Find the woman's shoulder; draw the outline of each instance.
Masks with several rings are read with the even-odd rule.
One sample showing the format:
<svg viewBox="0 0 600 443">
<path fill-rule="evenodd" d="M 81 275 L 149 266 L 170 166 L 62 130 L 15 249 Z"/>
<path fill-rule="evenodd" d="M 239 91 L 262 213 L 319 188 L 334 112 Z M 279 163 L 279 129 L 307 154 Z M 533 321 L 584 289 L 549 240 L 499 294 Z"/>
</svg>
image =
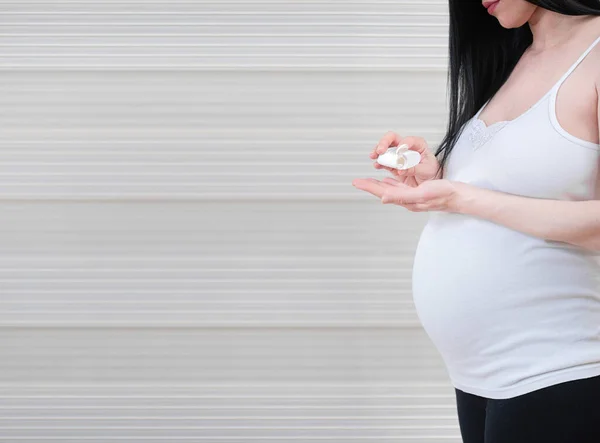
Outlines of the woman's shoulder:
<svg viewBox="0 0 600 443">
<path fill-rule="evenodd" d="M 590 29 L 589 37 L 587 37 L 588 42 L 591 39 L 596 39 L 596 44 L 589 55 L 591 63 L 588 63 L 597 69 L 596 70 L 600 76 L 600 16 L 593 18 L 589 25 Z"/>
<path fill-rule="evenodd" d="M 595 70 L 596 83 L 598 88 L 600 89 L 600 40 L 596 45 L 591 54 L 592 66 L 592 69 Z M 596 35 L 598 40 L 600 37 L 600 16 L 595 18 L 593 22 L 595 31 L 596 31 L 594 35 Z"/>
<path fill-rule="evenodd" d="M 582 39 L 586 39 L 581 45 L 589 44 L 590 41 L 595 41 L 596 43 L 593 49 L 589 53 L 581 67 L 584 72 L 585 77 L 595 79 L 596 85 L 600 87 L 600 16 L 598 17 L 594 17 L 587 25 L 588 32 L 582 32 Z"/>
<path fill-rule="evenodd" d="M 597 43 L 589 55 L 589 60 L 587 64 L 592 76 L 595 79 L 597 91 L 600 93 L 600 16 L 594 19 L 592 23 L 594 32 L 591 34 L 597 38 Z"/>
</svg>

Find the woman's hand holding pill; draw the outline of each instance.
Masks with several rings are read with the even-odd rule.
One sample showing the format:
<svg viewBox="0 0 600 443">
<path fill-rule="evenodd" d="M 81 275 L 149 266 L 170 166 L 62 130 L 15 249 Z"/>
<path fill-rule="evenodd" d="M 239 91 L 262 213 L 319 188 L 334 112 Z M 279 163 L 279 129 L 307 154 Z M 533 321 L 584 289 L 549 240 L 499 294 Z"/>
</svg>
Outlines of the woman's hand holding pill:
<svg viewBox="0 0 600 443">
<path fill-rule="evenodd" d="M 385 169 L 391 172 L 400 182 L 410 186 L 415 187 L 428 180 L 439 178 L 440 170 L 439 164 L 435 156 L 429 148 L 427 143 L 423 138 L 417 137 L 401 137 L 397 134 L 393 132 L 388 132 L 379 142 L 375 147 L 370 154 L 370 159 L 377 160 L 378 156 L 384 154 L 391 147 L 397 147 L 401 145 L 407 145 L 410 150 L 418 152 L 421 158 L 420 163 L 415 166 L 405 170 L 401 170 L 381 165 L 375 161 L 373 166 L 377 169 Z"/>
</svg>

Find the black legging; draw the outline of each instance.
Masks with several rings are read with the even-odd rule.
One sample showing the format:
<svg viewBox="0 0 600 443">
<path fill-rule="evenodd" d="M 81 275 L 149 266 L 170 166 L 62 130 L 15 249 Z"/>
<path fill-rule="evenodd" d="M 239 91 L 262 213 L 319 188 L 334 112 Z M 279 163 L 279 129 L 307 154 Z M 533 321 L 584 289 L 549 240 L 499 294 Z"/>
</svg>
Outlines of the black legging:
<svg viewBox="0 0 600 443">
<path fill-rule="evenodd" d="M 600 443 L 600 376 L 591 378 L 573 381 L 552 386 L 510 399 L 497 400 L 480 397 L 456 390 L 459 421 L 464 443 Z"/>
</svg>

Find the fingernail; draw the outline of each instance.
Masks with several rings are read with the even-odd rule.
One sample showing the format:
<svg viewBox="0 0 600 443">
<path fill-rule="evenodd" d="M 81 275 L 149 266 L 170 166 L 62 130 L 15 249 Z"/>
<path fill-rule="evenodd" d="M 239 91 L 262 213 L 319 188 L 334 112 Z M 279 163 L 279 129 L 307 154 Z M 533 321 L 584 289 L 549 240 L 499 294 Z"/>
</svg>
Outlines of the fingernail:
<svg viewBox="0 0 600 443">
<path fill-rule="evenodd" d="M 382 204 L 387 204 L 389 202 L 389 198 L 384 196 L 383 196 L 381 200 Z"/>
</svg>

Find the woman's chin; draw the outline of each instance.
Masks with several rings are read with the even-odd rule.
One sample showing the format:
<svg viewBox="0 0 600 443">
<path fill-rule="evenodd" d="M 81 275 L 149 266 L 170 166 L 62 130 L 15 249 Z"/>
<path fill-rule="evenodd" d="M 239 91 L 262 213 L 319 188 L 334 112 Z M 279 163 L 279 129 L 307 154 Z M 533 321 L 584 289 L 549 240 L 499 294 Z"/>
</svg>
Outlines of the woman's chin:
<svg viewBox="0 0 600 443">
<path fill-rule="evenodd" d="M 505 1 L 501 1 L 493 12 L 493 16 L 497 19 L 502 27 L 509 29 L 519 28 L 527 24 L 537 10 L 537 6 L 524 2 L 526 6 L 518 7 L 520 5 L 514 5 L 514 7 L 508 7 L 513 5 L 505 3 Z"/>
<path fill-rule="evenodd" d="M 523 21 L 522 19 L 507 16 L 502 14 L 498 14 L 496 17 L 499 22 L 501 26 L 507 29 L 512 29 L 519 28 L 526 24 L 527 20 Z"/>
</svg>

